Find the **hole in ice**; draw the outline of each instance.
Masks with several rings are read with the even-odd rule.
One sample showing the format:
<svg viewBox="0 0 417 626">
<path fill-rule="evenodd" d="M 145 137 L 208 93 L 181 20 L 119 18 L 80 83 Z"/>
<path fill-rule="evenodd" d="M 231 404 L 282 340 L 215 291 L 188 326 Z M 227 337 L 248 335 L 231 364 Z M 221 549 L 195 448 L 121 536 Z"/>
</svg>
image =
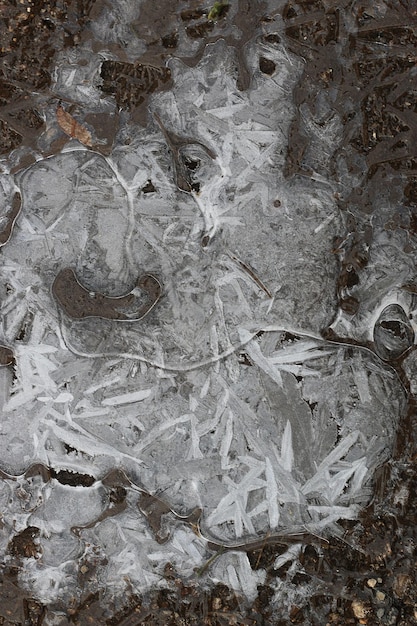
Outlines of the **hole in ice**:
<svg viewBox="0 0 417 626">
<path fill-rule="evenodd" d="M 198 143 L 189 143 L 179 148 L 178 155 L 181 162 L 179 165 L 180 172 L 189 190 L 194 191 L 198 193 L 203 183 L 202 181 L 208 182 L 213 179 L 216 173 L 216 166 L 214 163 L 214 154 L 206 147 L 202 144 Z"/>
<path fill-rule="evenodd" d="M 259 67 L 262 73 L 269 75 L 272 75 L 275 71 L 276 67 L 276 63 L 272 60 L 262 56 L 259 59 Z"/>
<path fill-rule="evenodd" d="M 211 239 L 209 235 L 207 234 L 205 234 L 201 239 L 201 244 L 202 248 L 207 248 L 210 243 Z"/>
<path fill-rule="evenodd" d="M 9 551 L 14 557 L 35 558 L 39 557 L 40 553 L 39 539 L 40 529 L 33 526 L 28 526 L 27 528 L 13 536 L 8 546 Z"/>
<path fill-rule="evenodd" d="M 270 33 L 264 36 L 264 40 L 266 43 L 273 44 L 279 44 L 281 41 L 281 39 L 278 33 Z"/>
<path fill-rule="evenodd" d="M 74 319 L 84 319 L 92 317 L 123 321 L 136 321 L 143 318 L 156 304 L 161 296 L 162 290 L 159 281 L 151 275 L 145 275 L 139 278 L 134 289 L 126 295 L 117 297 L 109 297 L 102 294 L 89 291 L 79 282 L 72 268 L 65 268 L 59 272 L 53 283 L 52 292 L 57 302 L 67 315 Z"/>
<path fill-rule="evenodd" d="M 198 158 L 194 158 L 188 155 L 184 156 L 184 163 L 187 168 L 188 169 L 192 171 L 197 170 L 200 165 L 201 162 Z"/>
<path fill-rule="evenodd" d="M 51 467 L 51 476 L 57 480 L 61 485 L 88 487 L 92 485 L 95 481 L 94 477 L 86 474 L 82 474 L 69 470 L 56 470 Z"/>
<path fill-rule="evenodd" d="M 157 190 L 156 189 L 154 185 L 151 180 L 152 179 L 148 179 L 146 183 L 142 188 L 142 191 L 144 194 L 153 193 Z"/>
<path fill-rule="evenodd" d="M 379 356 L 385 360 L 393 360 L 398 358 L 404 354 L 414 343 L 414 333 L 406 314 L 402 307 L 397 304 L 390 304 L 381 313 L 374 327 L 374 334 L 375 350 Z"/>
<path fill-rule="evenodd" d="M 216 153 L 204 144 L 196 140 L 180 136 L 166 129 L 158 113 L 154 112 L 154 117 L 161 129 L 164 135 L 173 158 L 175 179 L 176 184 L 179 189 L 186 192 L 194 191 L 198 193 L 201 186 L 200 180 L 196 180 L 195 171 L 199 169 L 199 179 L 207 181 L 212 179 L 216 171 L 216 167 L 215 163 Z"/>
</svg>

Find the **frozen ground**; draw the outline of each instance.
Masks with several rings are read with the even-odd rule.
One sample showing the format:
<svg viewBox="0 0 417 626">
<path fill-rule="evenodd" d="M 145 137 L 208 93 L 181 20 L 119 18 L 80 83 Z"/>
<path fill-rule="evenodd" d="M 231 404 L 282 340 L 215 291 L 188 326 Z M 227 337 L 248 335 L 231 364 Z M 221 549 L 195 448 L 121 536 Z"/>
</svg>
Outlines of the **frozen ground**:
<svg viewBox="0 0 417 626">
<path fill-rule="evenodd" d="M 83 568 L 95 568 L 83 587 L 120 597 L 132 588 L 139 593 L 164 584 L 163 569 L 170 562 L 184 579 L 200 576 L 208 585 L 220 580 L 253 601 L 266 572 L 252 569 L 243 545 L 280 535 L 289 549 L 277 559 L 276 567 L 297 559 L 303 536 L 320 547 L 329 535 L 344 535 L 338 520 L 354 519 L 370 499 L 373 472 L 390 454 L 397 422 L 405 407 L 405 394 L 395 371 L 383 362 L 390 350 L 400 354 L 413 340 L 412 322 L 401 347 L 387 345 L 380 312 L 395 304 L 412 311 L 413 297 L 389 283 L 367 299 L 367 307 L 353 324 L 342 312 L 335 320 L 338 269 L 333 242 L 347 227 L 335 201 L 338 186 L 324 175 L 342 123 L 336 116 L 315 137 L 317 174 L 284 178 L 289 128 L 294 112 L 292 92 L 301 72 L 301 62 L 283 47 L 253 40 L 244 48 L 252 80 L 248 90 L 236 89 L 235 51 L 223 38 L 207 46 L 200 62 L 192 68 L 176 58 L 167 61 L 174 87 L 151 95 L 149 122 L 145 129 L 123 117 L 111 152 L 104 152 L 99 141 L 69 140 L 59 153 L 40 156 L 29 167 L 1 174 L 3 206 L 10 209 L 15 193 L 21 193 L 22 207 L 11 237 L 2 250 L 1 314 L 3 343 L 14 351 L 15 367 L 1 368 L 1 466 L 10 479 L 1 481 L 2 549 L 29 526 L 39 529 L 36 552 L 23 559 L 19 575 L 22 584 L 44 604 L 80 597 Z M 115 102 L 100 91 L 101 58 L 86 51 L 81 65 L 76 52 L 66 51 L 55 68 L 54 94 L 75 100 L 94 113 L 114 111 Z M 80 291 L 68 287 L 65 299 L 54 287 L 58 274 L 71 267 Z M 321 332 L 332 324 L 338 335 L 364 342 L 362 346 L 322 339 Z M 155 298 L 136 281 L 148 274 L 162 287 Z M 277 64 L 272 76 L 258 70 L 260 52 Z M 44 142 L 61 131 L 51 123 Z M 67 469 L 85 484 L 71 486 Z M 401 282 L 409 280 L 413 270 L 404 266 Z M 123 16 L 134 12 L 134 3 L 125 2 Z M 221 554 L 206 568 L 215 546 Z M 377 355 L 364 344 L 375 339 Z M 103 18 L 95 26 L 109 32 Z M 112 320 L 114 309 L 126 317 Z M 84 300 L 75 300 L 84 287 Z M 127 49 L 132 59 L 138 50 Z"/>
</svg>

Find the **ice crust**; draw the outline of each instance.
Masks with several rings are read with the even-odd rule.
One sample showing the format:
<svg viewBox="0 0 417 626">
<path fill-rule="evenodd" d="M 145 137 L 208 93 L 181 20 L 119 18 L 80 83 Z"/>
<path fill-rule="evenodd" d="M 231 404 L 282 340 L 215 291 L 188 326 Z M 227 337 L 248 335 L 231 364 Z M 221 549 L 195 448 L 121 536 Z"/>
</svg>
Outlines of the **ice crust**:
<svg viewBox="0 0 417 626">
<path fill-rule="evenodd" d="M 284 179 L 283 168 L 292 107 L 291 92 L 300 71 L 299 63 L 282 49 L 269 50 L 278 66 L 272 79 L 256 70 L 256 44 L 247 50 L 255 82 L 247 92 L 236 91 L 233 51 L 221 40 L 207 47 L 203 60 L 193 69 L 176 60 L 169 61 L 175 84 L 172 91 L 153 95 L 148 128 L 122 127 L 112 154 L 106 157 L 72 140 L 60 154 L 41 159 L 13 178 L 2 175 L 2 192 L 7 198 L 18 188 L 24 205 L 10 241 L 2 250 L 2 338 L 15 352 L 16 370 L 0 369 L 1 407 L 0 456 L 3 470 L 19 478 L 1 483 L 2 549 L 13 535 L 28 526 L 40 528 L 40 556 L 24 559 L 20 575 L 24 584 L 44 603 L 79 595 L 79 563 L 94 562 L 98 575 L 87 583 L 122 595 L 129 584 L 142 593 L 163 583 L 162 570 L 169 561 L 183 577 L 194 577 L 210 556 L 204 537 L 228 546 L 275 532 L 339 533 L 338 519 L 353 519 L 370 498 L 373 471 L 389 455 L 397 421 L 405 406 L 405 395 L 395 373 L 369 350 L 322 341 L 319 331 L 329 325 L 334 315 L 337 266 L 331 250 L 333 238 L 343 227 L 330 181 Z M 56 274 L 71 266 L 88 289 L 114 297 L 131 291 L 139 274 L 150 273 L 160 278 L 164 296 L 148 317 L 136 322 L 118 322 L 104 319 L 70 320 L 55 301 L 51 289 Z M 138 488 L 160 496 L 179 516 L 201 507 L 201 538 L 176 516 L 166 517 L 167 543 L 159 543 L 138 507 L 139 491 L 127 488 L 127 509 L 97 522 L 107 505 L 109 490 L 100 481 L 113 468 L 122 468 Z M 245 552 L 227 551 L 204 574 L 206 581 L 222 581 L 252 600 L 266 572 L 252 570 Z M 182 192 L 176 186 L 173 157 L 164 132 L 184 138 L 183 154 L 200 162 L 194 173 L 201 191 Z M 96 480 L 91 487 L 73 487 L 24 476 L 34 462 L 91 476 Z M 156 191 L 146 195 L 141 189 L 151 179 Z M 292 547 L 287 557 L 296 561 L 297 549 Z M 216 155 L 212 159 L 201 143 Z"/>
</svg>

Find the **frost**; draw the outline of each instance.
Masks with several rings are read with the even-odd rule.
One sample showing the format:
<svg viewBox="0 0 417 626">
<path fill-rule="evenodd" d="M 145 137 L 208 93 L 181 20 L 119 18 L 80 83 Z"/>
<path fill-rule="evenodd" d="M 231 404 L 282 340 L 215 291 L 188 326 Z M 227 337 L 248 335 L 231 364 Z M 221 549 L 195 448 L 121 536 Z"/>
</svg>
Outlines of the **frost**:
<svg viewBox="0 0 417 626">
<path fill-rule="evenodd" d="M 294 454 L 292 444 L 292 435 L 291 424 L 289 419 L 286 424 L 282 438 L 281 449 L 280 462 L 284 470 L 291 472 L 293 466 L 294 458 Z"/>
<path fill-rule="evenodd" d="M 274 563 L 274 569 L 278 569 L 290 561 L 293 561 L 299 554 L 302 548 L 302 544 L 296 544 L 292 546 L 282 554 L 278 556 Z"/>
<path fill-rule="evenodd" d="M 119 395 L 106 398 L 102 400 L 102 406 L 115 406 L 137 402 L 145 399 L 149 397 L 152 393 L 152 389 L 146 389 L 126 394 Z"/>
<path fill-rule="evenodd" d="M 272 529 L 277 529 L 279 521 L 278 494 L 278 489 L 271 463 L 270 459 L 266 457 L 266 465 L 265 469 L 266 481 L 266 498 L 268 505 L 269 524 Z"/>
<path fill-rule="evenodd" d="M 227 584 L 247 598 L 251 602 L 256 598 L 258 585 L 265 583 L 266 573 L 264 570 L 253 571 L 250 565 L 247 555 L 240 553 L 232 553 L 229 555 L 224 555 L 220 556 L 213 569 L 213 574 L 214 580 Z"/>
</svg>

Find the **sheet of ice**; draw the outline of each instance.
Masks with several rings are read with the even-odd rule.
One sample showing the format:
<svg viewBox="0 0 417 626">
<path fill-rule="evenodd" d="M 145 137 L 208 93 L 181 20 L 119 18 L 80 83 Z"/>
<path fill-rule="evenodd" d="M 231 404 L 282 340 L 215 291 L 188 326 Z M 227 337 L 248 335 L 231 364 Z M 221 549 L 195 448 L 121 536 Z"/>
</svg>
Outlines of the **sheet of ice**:
<svg viewBox="0 0 417 626">
<path fill-rule="evenodd" d="M 258 70 L 256 44 L 247 47 L 254 81 L 248 92 L 237 92 L 233 67 L 233 51 L 221 40 L 208 47 L 200 63 L 192 69 L 178 60 L 170 60 L 174 89 L 153 96 L 148 128 L 122 127 L 112 154 L 106 157 L 73 141 L 61 153 L 37 161 L 1 187 L 7 197 L 17 185 L 23 196 L 23 209 L 10 241 L 2 253 L 2 335 L 17 357 L 14 371 L 1 370 L 1 463 L 4 471 L 21 476 L 17 482 L 2 480 L 2 541 L 29 525 L 40 529 L 39 557 L 25 558 L 20 572 L 23 583 L 44 602 L 77 596 L 79 563 L 94 562 L 99 575 L 88 583 L 122 594 L 130 583 L 140 593 L 160 584 L 164 565 L 171 561 L 183 577 L 191 576 L 208 560 L 207 540 L 226 547 L 274 532 L 337 533 L 337 520 L 354 518 L 370 498 L 373 471 L 389 454 L 398 418 L 405 406 L 404 392 L 393 370 L 368 349 L 325 342 L 318 333 L 331 322 L 335 308 L 336 261 L 331 251 L 333 237 L 342 226 L 331 183 L 283 176 L 284 156 L 292 110 L 291 93 L 301 67 L 281 47 L 268 51 L 278 65 L 272 81 Z M 145 319 L 126 323 L 101 317 L 71 320 L 53 296 L 52 285 L 58 271 L 70 266 L 88 291 L 115 298 L 132 290 L 140 274 L 156 275 L 163 286 L 163 297 Z M 246 553 L 229 550 L 204 572 L 209 581 L 222 581 L 253 600 L 266 572 L 252 571 Z M 21 501 L 16 490 L 33 462 L 91 477 L 90 486 L 63 485 L 55 479 L 27 487 L 28 499 Z M 158 495 L 169 506 L 161 521 L 168 539 L 162 544 L 137 505 L 140 492 Z M 132 481 L 126 489 L 126 507 L 115 515 L 103 516 L 115 492 L 99 482 L 114 468 L 123 469 Z M 188 174 L 194 186 L 188 193 L 178 188 L 178 171 L 195 164 Z M 61 89 L 77 89 L 73 74 L 56 70 Z M 197 507 L 202 511 L 198 534 L 184 518 Z M 151 179 L 155 191 L 146 195 L 141 189 Z M 295 547 L 287 558 L 297 560 Z"/>
</svg>

